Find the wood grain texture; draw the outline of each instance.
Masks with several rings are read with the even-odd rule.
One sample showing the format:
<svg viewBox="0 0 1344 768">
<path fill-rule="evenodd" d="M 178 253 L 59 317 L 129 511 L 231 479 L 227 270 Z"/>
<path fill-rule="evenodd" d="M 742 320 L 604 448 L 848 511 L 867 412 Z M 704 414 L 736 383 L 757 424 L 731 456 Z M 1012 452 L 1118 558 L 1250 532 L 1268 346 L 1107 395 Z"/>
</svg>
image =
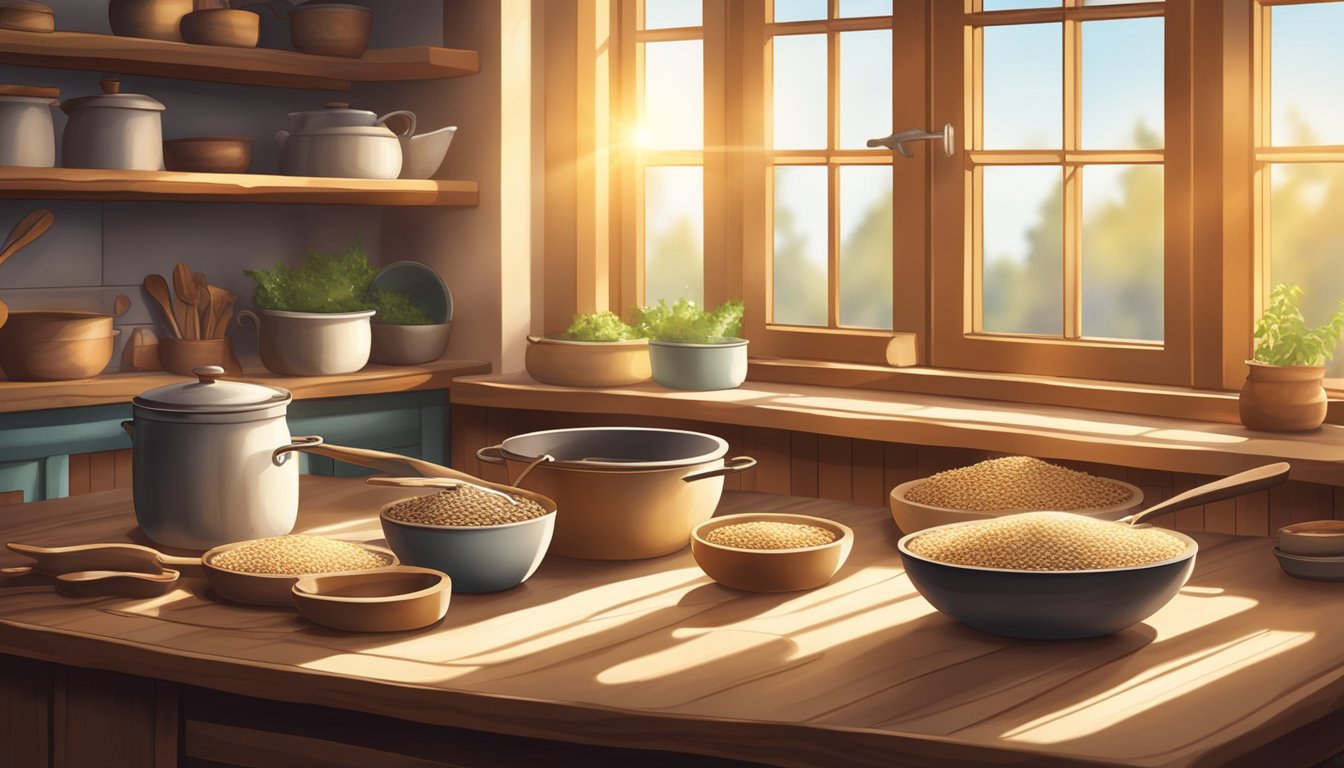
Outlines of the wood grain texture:
<svg viewBox="0 0 1344 768">
<path fill-rule="evenodd" d="M 60 31 L 37 35 L 0 28 L 0 64 L 89 70 L 263 86 L 349 91 L 353 82 L 366 82 L 439 79 L 473 74 L 479 71 L 479 54 L 474 51 L 424 46 L 369 50 L 359 59 L 307 55 L 288 51 L 198 45 L 150 39 Z"/>
<path fill-rule="evenodd" d="M 280 387 L 289 390 L 295 399 L 304 399 L 438 389 L 447 389 L 454 377 L 490 370 L 489 363 L 478 361 L 442 360 L 415 366 L 387 366 L 371 364 L 358 372 L 331 376 L 283 376 L 267 372 L 256 359 L 244 361 L 244 373 L 240 380 Z M 160 372 L 150 373 L 109 374 L 81 380 L 57 382 L 34 382 L 0 381 L 0 413 L 123 403 L 152 388 L 186 381 L 185 377 Z"/>
<path fill-rule="evenodd" d="M 8 765 L 21 766 L 48 766 L 50 751 L 48 737 L 50 722 L 52 672 L 50 664 L 9 656 L 0 656 L 0 743 L 3 747 L 3 762 Z"/>
<path fill-rule="evenodd" d="M 254 174 L 228 174 L 91 169 L 0 167 L 0 197 L 11 198 L 73 200 L 176 200 L 180 201 L 399 206 L 474 206 L 479 204 L 478 184 L 474 181 L 448 180 L 380 180 L 324 178 Z"/>
<path fill-rule="evenodd" d="M 105 768 L 176 768 L 176 712 L 161 717 L 159 710 L 158 684 L 152 679 L 111 674 L 102 670 L 61 667 L 54 674 L 52 768 L 79 768 L 96 765 Z"/>
<path fill-rule="evenodd" d="M 500 408 L 546 410 L 579 414 L 616 414 L 667 418 L 670 412 L 680 419 L 779 429 L 825 435 L 1098 463 L 1127 467 L 1224 476 L 1272 462 L 1290 461 L 1294 480 L 1344 486 L 1344 426 L 1327 425 L 1314 433 L 1283 435 L 1250 432 L 1241 426 L 1188 419 L 1111 413 L 1059 406 L 1028 406 L 905 392 L 888 392 L 750 381 L 738 389 L 709 392 L 670 392 L 651 383 L 613 390 L 564 388 L 540 384 L 521 373 L 459 379 L 452 392 L 453 403 Z"/>
<path fill-rule="evenodd" d="M 1344 626 L 1321 606 L 1339 597 L 1340 585 L 1288 580 L 1270 555 L 1271 541 L 1203 534 L 1195 574 L 1180 595 L 1146 622 L 1111 637 L 1065 643 L 1018 642 L 974 632 L 936 613 L 909 585 L 894 551 L 895 529 L 885 508 L 732 492 L 719 508 L 722 515 L 762 508 L 831 517 L 854 528 L 854 554 L 829 585 L 811 592 L 777 595 L 740 593 L 713 584 L 697 569 L 688 551 L 643 562 L 593 562 L 548 558 L 533 578 L 517 589 L 492 595 L 457 595 L 445 621 L 423 631 L 384 636 L 348 635 L 314 628 L 293 612 L 239 607 L 213 601 L 198 578 L 153 601 L 58 597 L 47 587 L 0 588 L 0 652 L 143 675 L 273 700 L 314 703 L 427 723 L 594 744 L 671 750 L 799 766 L 999 763 L 1161 766 L 1259 764 L 1289 765 L 1260 750 L 1339 709 L 1344 698 Z M 27 505 L 0 518 L 0 538 L 48 545 L 123 540 L 134 525 L 128 492 L 116 491 Z M 336 478 L 304 477 L 299 531 L 329 531 L 357 541 L 380 538 L 375 509 L 401 492 Z M 0 566 L 22 559 L 4 552 Z"/>
</svg>

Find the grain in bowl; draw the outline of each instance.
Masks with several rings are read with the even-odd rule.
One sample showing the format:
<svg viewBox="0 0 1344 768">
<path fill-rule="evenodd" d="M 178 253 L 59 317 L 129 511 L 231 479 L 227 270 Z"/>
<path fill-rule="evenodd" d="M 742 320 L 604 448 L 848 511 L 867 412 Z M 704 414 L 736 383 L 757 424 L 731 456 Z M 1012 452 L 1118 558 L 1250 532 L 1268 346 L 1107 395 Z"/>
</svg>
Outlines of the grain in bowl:
<svg viewBox="0 0 1344 768">
<path fill-rule="evenodd" d="M 209 565 L 224 570 L 242 573 L 266 575 L 303 575 L 379 568 L 391 564 L 390 559 L 357 544 L 318 536 L 296 534 L 254 540 L 222 551 L 209 558 Z"/>
<path fill-rule="evenodd" d="M 785 549 L 798 549 L 828 544 L 836 540 L 837 534 L 833 531 L 811 524 L 771 521 L 751 521 L 715 528 L 703 534 L 704 539 L 710 543 L 732 548 L 758 550 Z"/>
<path fill-rule="evenodd" d="M 537 518 L 549 513 L 541 504 L 525 496 L 489 491 L 467 483 L 463 483 L 433 494 L 410 498 L 388 506 L 386 516 L 399 522 L 448 527 L 468 527 L 506 525 Z"/>
<path fill-rule="evenodd" d="M 1130 500 L 1134 493 L 1127 485 L 1025 456 L 1008 456 L 938 473 L 905 491 L 906 500 L 930 506 L 969 511 L 1012 510 L 1072 510 L 1115 506 Z"/>
</svg>

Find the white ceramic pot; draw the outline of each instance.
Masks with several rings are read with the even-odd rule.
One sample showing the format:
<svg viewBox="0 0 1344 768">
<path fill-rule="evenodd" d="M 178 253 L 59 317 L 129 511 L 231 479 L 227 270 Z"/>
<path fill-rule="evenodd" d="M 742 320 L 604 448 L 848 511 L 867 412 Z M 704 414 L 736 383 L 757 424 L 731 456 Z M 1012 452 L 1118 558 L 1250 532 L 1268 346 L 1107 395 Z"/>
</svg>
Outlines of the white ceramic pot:
<svg viewBox="0 0 1344 768">
<path fill-rule="evenodd" d="M 424 134 L 416 135 L 404 134 L 399 136 L 403 155 L 403 166 L 400 177 L 404 179 L 429 179 L 436 173 L 442 164 L 457 129 L 455 125 Z"/>
<path fill-rule="evenodd" d="M 416 123 L 415 114 L 402 110 L 379 116 L 370 111 L 350 109 L 344 103 L 332 102 L 325 109 L 289 113 L 289 129 L 278 131 L 276 137 L 282 147 L 281 172 L 286 175 L 378 179 L 396 179 L 401 173 L 404 162 L 400 137 L 383 123 L 396 116 L 404 117 L 408 125 L 406 136 L 414 133 Z"/>
<path fill-rule="evenodd" d="M 53 167 L 55 163 L 55 137 L 50 106 L 57 103 L 53 95 L 38 94 L 47 89 L 53 94 L 57 93 L 56 89 L 11 88 L 16 93 L 0 95 L 0 165 L 35 167 Z"/>
<path fill-rule="evenodd" d="M 317 313 L 260 310 L 239 312 L 239 322 L 248 318 L 258 327 L 258 344 L 261 361 L 266 368 L 275 373 L 290 375 L 334 375 L 358 371 L 368 363 L 371 346 L 370 318 L 375 314 L 374 310 L 345 313 Z"/>
<path fill-rule="evenodd" d="M 166 106 L 149 96 L 119 93 L 119 81 L 110 78 L 100 81 L 105 94 L 71 99 L 61 104 L 61 109 L 69 115 L 62 139 L 62 166 L 72 168 L 90 168 L 136 170 L 164 170 L 161 114 Z"/>
<path fill-rule="evenodd" d="M 230 542 L 288 534 L 294 527 L 298 503 L 298 462 L 288 454 L 297 447 L 321 444 L 321 438 L 291 439 L 284 415 L 292 395 L 283 389 L 240 382 L 222 381 L 223 368 L 205 365 L 192 371 L 199 380 L 151 389 L 132 400 L 133 420 L 121 423 L 133 440 L 133 489 L 136 517 L 142 531 L 157 544 L 199 551 Z"/>
</svg>

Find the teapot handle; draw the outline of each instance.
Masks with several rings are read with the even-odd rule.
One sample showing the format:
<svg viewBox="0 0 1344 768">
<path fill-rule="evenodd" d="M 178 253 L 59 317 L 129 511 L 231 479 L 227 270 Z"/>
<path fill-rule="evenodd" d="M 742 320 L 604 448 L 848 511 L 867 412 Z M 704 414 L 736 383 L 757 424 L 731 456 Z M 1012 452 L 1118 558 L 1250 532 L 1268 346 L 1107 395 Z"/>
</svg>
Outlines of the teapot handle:
<svg viewBox="0 0 1344 768">
<path fill-rule="evenodd" d="M 417 119 L 415 114 L 408 110 L 397 110 L 378 117 L 374 124 L 382 125 L 390 118 L 398 116 L 403 116 L 407 118 L 409 122 L 409 128 L 403 133 L 395 134 L 403 138 L 409 138 L 415 134 L 417 126 Z"/>
</svg>

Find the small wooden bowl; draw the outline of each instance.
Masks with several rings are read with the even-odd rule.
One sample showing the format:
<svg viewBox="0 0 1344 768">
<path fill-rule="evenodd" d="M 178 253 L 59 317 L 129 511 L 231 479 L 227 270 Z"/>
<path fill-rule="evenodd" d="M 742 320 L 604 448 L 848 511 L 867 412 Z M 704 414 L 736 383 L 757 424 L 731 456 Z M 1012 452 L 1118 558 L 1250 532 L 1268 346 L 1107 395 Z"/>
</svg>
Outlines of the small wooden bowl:
<svg viewBox="0 0 1344 768">
<path fill-rule="evenodd" d="M 165 141 L 163 145 L 165 166 L 169 171 L 207 173 L 227 173 L 238 174 L 247 173 L 251 164 L 253 139 L 245 137 L 193 137 Z M 238 12 L 257 18 L 255 14 L 239 11 Z"/>
<path fill-rule="evenodd" d="M 1277 538 L 1279 551 L 1284 555 L 1314 557 L 1344 557 L 1344 520 L 1320 520 L 1293 524 L 1279 529 Z"/>
<path fill-rule="evenodd" d="M 292 603 L 291 592 L 293 585 L 306 575 L 263 574 L 228 570 L 211 564 L 214 558 L 224 552 L 249 544 L 255 540 L 248 540 L 218 546 L 207 551 L 199 559 L 164 555 L 158 558 L 162 565 L 175 567 L 201 567 L 212 591 L 220 597 L 233 602 L 254 605 L 288 605 Z M 387 559 L 388 567 L 401 564 L 396 554 L 385 548 L 357 542 L 350 542 Z M 378 569 L 370 569 L 366 571 L 352 571 L 348 573 L 367 573 Z"/>
<path fill-rule="evenodd" d="M 260 15 L 249 11 L 230 9 L 205 9 L 191 12 L 182 17 L 180 24 L 181 37 L 186 43 L 248 48 L 256 48 L 259 39 L 260 27 Z"/>
<path fill-rule="evenodd" d="M 691 547 L 694 558 L 703 571 L 717 582 L 732 588 L 757 592 L 784 592 L 810 589 L 825 585 L 845 562 L 853 546 L 854 536 L 852 529 L 844 525 L 827 519 L 803 515 L 776 513 L 751 513 L 711 518 L 691 530 Z M 802 548 L 758 550 L 733 548 L 713 543 L 703 537 L 711 531 L 729 525 L 756 521 L 804 524 L 826 529 L 836 534 L 836 539 L 828 544 Z"/>
<path fill-rule="evenodd" d="M 889 494 L 889 507 L 894 521 L 902 534 L 907 534 L 938 526 L 967 521 L 990 519 L 1033 510 L 1018 509 L 977 511 L 938 507 L 913 501 L 907 498 L 907 493 L 926 482 L 930 478 L 921 478 L 897 485 Z M 1123 481 L 1105 478 L 1107 480 L 1130 490 L 1132 496 L 1126 501 L 1110 507 L 1074 509 L 1066 511 L 1094 518 L 1114 521 L 1143 509 L 1143 491 L 1135 485 Z"/>
<path fill-rule="evenodd" d="M 314 623 L 348 632 L 391 632 L 418 629 L 439 622 L 447 612 L 451 595 L 451 578 L 439 570 L 410 566 L 396 566 L 376 570 L 348 572 L 301 577 L 292 587 L 292 600 L 298 611 Z"/>
<path fill-rule="evenodd" d="M 0 366 L 11 380 L 32 381 L 81 379 L 99 375 L 111 360 L 116 336 L 121 332 L 113 327 L 113 315 L 96 313 L 67 311 L 24 310 L 10 312 L 8 320 L 0 329 Z"/>
</svg>

